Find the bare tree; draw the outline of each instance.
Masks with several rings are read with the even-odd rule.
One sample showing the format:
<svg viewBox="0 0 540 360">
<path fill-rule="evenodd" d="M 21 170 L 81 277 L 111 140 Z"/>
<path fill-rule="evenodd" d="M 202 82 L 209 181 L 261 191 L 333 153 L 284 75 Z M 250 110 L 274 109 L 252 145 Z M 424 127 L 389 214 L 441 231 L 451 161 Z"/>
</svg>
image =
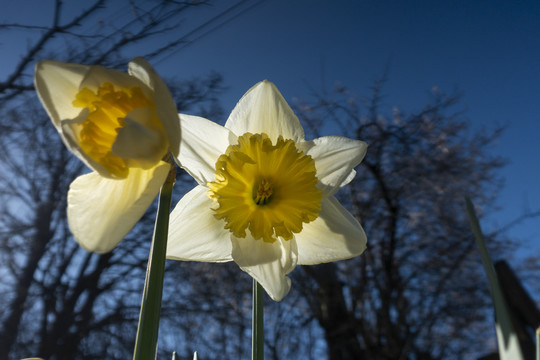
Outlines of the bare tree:
<svg viewBox="0 0 540 360">
<path fill-rule="evenodd" d="M 28 38 L 29 47 L 9 74 L 0 81 L 0 145 L 7 150 L 0 155 L 0 253 L 1 261 L 0 302 L 0 359 L 39 356 L 49 359 L 118 359 L 127 357 L 132 351 L 148 250 L 153 224 L 154 209 L 149 209 L 148 214 L 113 253 L 103 255 L 86 253 L 72 240 L 66 221 L 65 206 L 68 184 L 84 170 L 82 164 L 66 150 L 33 94 L 33 65 L 38 60 L 47 58 L 123 69 L 131 56 L 147 56 L 150 60 L 161 58 L 196 39 L 211 29 L 219 15 L 183 34 L 178 31 L 182 26 L 181 16 L 205 7 L 206 1 L 185 2 L 132 0 L 123 2 L 101 0 L 88 3 L 76 14 L 64 1 L 54 1 L 54 16 L 49 26 L 35 26 L 31 24 L 0 24 L 0 35 L 9 36 L 14 32 L 24 31 Z M 251 281 L 232 264 L 213 268 L 203 264 L 168 263 L 163 303 L 159 354 L 169 356 L 173 349 L 189 358 L 192 351 L 199 349 L 205 358 L 244 357 L 249 354 L 250 306 Z M 197 110 L 198 115 L 214 118 L 222 118 L 217 96 L 223 88 L 221 76 L 212 72 L 206 79 L 168 80 L 179 111 Z M 284 353 L 276 344 L 292 343 L 279 331 L 266 342 L 273 349 L 274 357 L 303 352 L 301 346 Z M 131 47 L 146 42 L 147 54 L 135 53 Z M 182 180 L 175 185 L 179 196 L 184 189 Z M 269 323 L 287 324 L 286 319 L 280 317 Z M 229 12 L 247 1 L 240 1 L 224 11 Z M 184 179 L 183 173 L 179 170 L 178 179 Z M 245 282 L 236 281 L 240 275 Z"/>
<path fill-rule="evenodd" d="M 12 286 L 4 289 L 6 295 L 2 300 L 4 307 L 0 337 L 0 354 L 8 354 L 10 348 L 15 341 L 22 316 L 26 308 L 24 304 L 30 294 L 35 274 L 39 269 L 39 264 L 49 245 L 56 236 L 54 227 L 64 209 L 62 205 L 65 198 L 64 190 L 75 173 L 80 172 L 81 167 L 70 161 L 66 150 L 56 141 L 44 143 L 53 134 L 53 130 L 42 121 L 41 127 L 34 122 L 35 116 L 32 112 L 37 106 L 34 101 L 35 106 L 26 108 L 21 111 L 12 110 L 4 120 L 10 120 L 12 125 L 9 133 L 4 133 L 0 140 L 5 150 L 2 154 L 2 201 L 1 205 L 2 229 L 2 254 L 6 273 L 4 277 Z M 20 117 L 26 121 L 19 121 Z"/>
<path fill-rule="evenodd" d="M 123 1 L 99 0 L 84 4 L 80 11 L 70 9 L 65 2 L 54 1 L 54 16 L 49 27 L 35 26 L 31 24 L 0 24 L 0 35 L 9 36 L 15 31 L 24 30 L 28 36 L 29 47 L 12 70 L 0 83 L 0 144 L 5 150 L 0 155 L 0 255 L 1 259 L 0 304 L 0 359 L 40 356 L 50 359 L 83 359 L 124 358 L 132 352 L 142 286 L 153 222 L 153 214 L 141 223 L 123 244 L 114 253 L 103 255 L 85 253 L 73 240 L 67 226 L 65 210 L 66 194 L 70 182 L 84 171 L 82 164 L 67 151 L 33 93 L 33 66 L 36 61 L 44 58 L 124 68 L 132 55 L 131 46 L 153 40 L 153 45 L 146 48 L 149 53 L 159 48 L 164 50 L 152 56 L 163 56 L 176 48 L 169 44 L 182 37 L 179 32 L 184 14 L 202 9 L 208 2 L 155 1 L 137 0 Z M 185 110 L 197 106 L 203 111 L 220 113 L 217 95 L 223 88 L 221 76 L 211 73 L 206 79 L 175 80 L 173 88 L 180 109 Z M 174 30 L 178 35 L 169 36 L 167 42 L 159 42 L 163 35 Z"/>
<path fill-rule="evenodd" d="M 354 260 L 297 269 L 293 274 L 295 286 L 282 303 L 266 302 L 266 354 L 269 358 L 342 359 L 421 359 L 464 358 L 476 350 L 482 353 L 491 319 L 482 272 L 462 206 L 462 195 L 470 195 L 482 209 L 489 210 L 500 184 L 495 172 L 504 164 L 500 159 L 488 157 L 487 149 L 500 133 L 468 133 L 466 122 L 458 110 L 459 97 L 435 92 L 430 103 L 416 113 L 406 114 L 396 110 L 388 117 L 380 114 L 380 84 L 376 84 L 372 98 L 366 103 L 351 97 L 344 88 L 298 107 L 297 112 L 315 135 L 329 125 L 350 137 L 352 132 L 371 146 L 355 180 L 342 192 L 343 200 L 361 221 L 368 235 L 368 252 Z M 40 356 L 50 359 L 117 359 L 129 357 L 132 351 L 155 208 L 151 210 L 112 254 L 100 255 L 86 253 L 72 240 L 65 217 L 66 187 L 85 169 L 64 147 L 32 93 L 33 63 L 45 58 L 122 68 L 133 55 L 148 55 L 151 60 L 166 56 L 209 30 L 205 22 L 192 31 L 181 33 L 183 15 L 204 9 L 207 1 L 142 0 L 94 0 L 77 12 L 56 0 L 50 26 L 38 27 L 28 24 L 0 24 L 0 36 L 23 30 L 29 33 L 29 48 L 9 74 L 0 81 L 0 146 L 6 151 L 0 152 L 0 305 L 0 359 Z M 167 262 L 159 350 L 163 358 L 175 350 L 188 359 L 196 349 L 204 359 L 249 357 L 251 280 L 233 264 L 203 264 Z M 206 79 L 169 80 L 179 111 L 197 108 L 197 114 L 215 119 L 221 117 L 217 96 L 223 88 L 221 76 L 210 73 Z M 179 170 L 175 197 L 190 188 L 184 173 Z M 148 54 L 134 53 L 134 45 L 147 44 Z M 503 248 L 493 235 L 494 251 L 510 250 Z"/>
<path fill-rule="evenodd" d="M 502 131 L 473 133 L 469 131 L 461 110 L 459 94 L 451 96 L 435 91 L 426 105 L 418 112 L 406 114 L 395 109 L 389 118 L 381 114 L 380 93 L 382 82 L 374 85 L 372 98 L 365 101 L 352 98 L 345 88 L 339 88 L 335 94 L 321 96 L 308 103 L 302 103 L 295 109 L 314 137 L 330 129 L 367 141 L 370 145 L 367 156 L 352 183 L 341 191 L 342 203 L 347 204 L 363 225 L 368 235 L 368 251 L 358 258 L 342 262 L 299 268 L 293 272 L 294 284 L 290 294 L 281 303 L 269 302 L 265 303 L 266 356 L 273 359 L 295 358 L 330 359 L 466 359 L 485 352 L 493 343 L 487 334 L 494 334 L 490 300 L 484 274 L 464 209 L 463 195 L 471 195 L 486 215 L 501 185 L 497 172 L 505 162 L 489 155 L 489 147 Z M 236 285 L 212 270 L 222 265 L 210 265 L 213 277 L 201 283 L 210 285 L 190 286 L 186 296 L 197 300 L 190 309 L 208 309 L 205 325 L 219 323 L 219 314 L 225 314 L 229 338 L 237 320 L 239 329 L 250 329 L 248 323 L 227 310 L 231 303 L 216 312 L 207 307 L 212 301 L 247 296 L 250 282 L 233 272 L 228 277 L 240 279 Z M 226 351 L 215 337 L 211 344 L 198 341 L 206 358 L 218 359 L 226 353 L 231 357 L 241 357 L 242 352 Z M 510 253 L 512 246 L 508 241 L 504 247 L 502 234 L 494 233 L 489 236 L 495 254 Z M 171 271 L 180 266 L 194 270 L 192 266 L 172 263 Z M 250 347 L 243 339 L 238 346 Z M 178 283 L 177 290 L 184 289 L 185 284 Z M 200 273 L 196 279 L 208 279 Z"/>
<path fill-rule="evenodd" d="M 430 102 L 416 113 L 406 114 L 395 108 L 389 117 L 380 113 L 382 81 L 374 85 L 372 97 L 366 102 L 360 101 L 342 87 L 330 95 L 319 96 L 314 101 L 298 105 L 298 113 L 315 131 L 328 124 L 369 143 L 368 154 L 359 168 L 357 176 L 344 192 L 343 202 L 348 204 L 365 228 L 368 238 L 368 250 L 357 259 L 314 267 L 305 267 L 297 275 L 304 286 L 302 292 L 313 314 L 324 331 L 329 359 L 423 359 L 470 358 L 471 354 L 484 352 L 488 343 L 485 333 L 492 334 L 487 288 L 464 209 L 463 197 L 470 194 L 476 204 L 488 212 L 502 183 L 496 173 L 505 162 L 489 154 L 489 147 L 497 138 L 501 130 L 470 133 L 460 110 L 458 95 L 449 96 L 438 91 L 432 92 Z M 501 236 L 489 239 L 496 252 L 502 250 Z"/>
<path fill-rule="evenodd" d="M 2 268 L 0 335 L 1 354 L 17 357 L 37 355 L 50 359 L 105 358 L 122 358 L 131 353 L 138 316 L 140 297 L 153 226 L 154 209 L 149 209 L 149 214 L 113 253 L 102 255 L 87 253 L 73 240 L 67 226 L 65 207 L 67 189 L 71 180 L 83 171 L 83 164 L 73 157 L 64 146 L 35 98 L 26 100 L 25 107 L 10 111 L 11 131 L 0 136 L 0 144 L 5 150 L 0 156 L 0 229 Z M 192 96 L 206 96 L 213 91 L 206 88 L 202 93 L 181 93 L 185 102 L 191 97 L 193 102 L 203 105 L 202 98 L 197 102 Z M 220 82 L 215 79 L 210 83 L 218 90 Z"/>
</svg>

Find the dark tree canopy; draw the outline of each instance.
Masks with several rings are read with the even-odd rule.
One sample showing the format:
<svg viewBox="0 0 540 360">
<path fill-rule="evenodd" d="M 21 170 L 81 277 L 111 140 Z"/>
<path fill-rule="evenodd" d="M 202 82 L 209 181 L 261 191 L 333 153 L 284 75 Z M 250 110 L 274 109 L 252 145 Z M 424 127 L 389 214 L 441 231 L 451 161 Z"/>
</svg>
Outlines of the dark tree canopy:
<svg viewBox="0 0 540 360">
<path fill-rule="evenodd" d="M 360 166 L 356 177 L 343 193 L 343 201 L 349 204 L 364 227 L 368 237 L 368 250 L 361 256 L 353 260 L 311 268 L 304 267 L 301 275 L 307 285 L 303 291 L 312 311 L 324 329 L 331 359 L 422 359 L 463 358 L 482 351 L 488 343 L 486 337 L 477 334 L 490 333 L 489 296 L 464 207 L 463 196 L 470 195 L 481 208 L 489 209 L 501 184 L 496 172 L 505 162 L 489 155 L 489 147 L 501 132 L 471 133 L 459 109 L 459 96 L 450 96 L 436 91 L 432 93 L 430 102 L 419 111 L 407 114 L 396 108 L 388 117 L 381 110 L 381 83 L 376 83 L 367 105 L 351 96 L 345 88 L 339 88 L 335 93 L 298 106 L 300 117 L 317 131 L 321 125 L 332 124 L 339 127 L 345 136 L 352 135 L 369 143 L 368 154 Z M 496 248 L 502 238 L 493 238 L 493 243 Z"/>
<path fill-rule="evenodd" d="M 490 212 L 501 183 L 497 172 L 505 163 L 488 153 L 501 130 L 472 132 L 461 110 L 461 96 L 435 92 L 420 111 L 406 113 L 397 109 L 388 112 L 381 100 L 382 83 L 376 83 L 369 100 L 355 98 L 343 87 L 298 104 L 296 112 L 312 137 L 331 131 L 369 142 L 368 153 L 351 184 L 340 191 L 340 200 L 360 220 L 368 236 L 368 251 L 356 259 L 295 269 L 292 292 L 280 303 L 265 301 L 265 343 L 267 359 L 465 359 L 487 352 L 493 327 L 486 282 L 464 210 L 463 196 L 469 195 L 483 212 Z M 37 27 L 30 24 L 0 24 L 0 36 L 9 36 L 14 31 L 28 32 L 29 49 L 0 82 L 0 169 L 0 344 L 0 359 L 39 356 L 49 360 L 72 359 L 126 359 L 132 355 L 145 269 L 153 227 L 155 205 L 115 251 L 102 255 L 88 253 L 81 249 L 70 234 L 65 213 L 67 188 L 74 178 L 88 170 L 66 149 L 37 100 L 32 86 L 33 66 L 37 60 L 50 59 L 100 65 L 124 70 L 130 57 L 137 55 L 157 60 L 198 37 L 196 32 L 181 33 L 184 16 L 204 10 L 207 1 L 139 0 L 94 0 L 76 11 L 63 1 L 56 0 L 50 25 Z M 167 358 L 176 350 L 180 358 L 191 358 L 195 350 L 201 359 L 246 358 L 250 356 L 251 279 L 233 264 L 210 264 L 168 261 L 166 269 L 158 358 Z M 166 79 L 180 111 L 186 111 L 215 120 L 224 118 L 218 99 L 224 87 L 220 74 L 212 73 L 201 79 Z M 511 253 L 512 247 L 498 232 L 489 236 L 494 254 Z M 188 176 L 178 169 L 175 200 L 192 187 Z M 134 46 L 143 44 L 148 53 L 134 53 Z M 212 24 L 205 24 L 195 28 L 203 32 Z"/>
<path fill-rule="evenodd" d="M 185 15 L 202 9 L 206 2 L 153 1 L 137 0 L 124 1 L 98 0 L 81 4 L 75 9 L 68 3 L 58 0 L 51 3 L 54 15 L 47 26 L 35 26 L 31 24 L 0 24 L 0 36 L 9 37 L 15 32 L 23 32 L 28 38 L 28 49 L 0 82 L 0 145 L 5 150 L 0 155 L 0 250 L 2 279 L 0 285 L 0 358 L 16 358 L 38 356 L 49 359 L 83 359 L 124 358 L 132 352 L 146 262 L 153 221 L 151 217 L 143 220 L 126 242 L 113 253 L 101 255 L 87 253 L 76 244 L 68 229 L 65 210 L 67 189 L 74 178 L 86 171 L 82 163 L 73 157 L 65 147 L 35 96 L 32 79 L 35 61 L 47 59 L 101 65 L 124 70 L 133 53 L 130 47 L 158 38 L 180 29 Z M 175 80 L 171 87 L 178 101 L 178 108 L 184 110 L 197 107 L 203 113 L 217 117 L 221 110 L 217 102 L 217 95 L 222 89 L 222 78 L 212 72 L 204 79 Z M 170 42 L 157 42 L 146 49 L 163 55 L 175 47 L 175 38 L 168 36 Z"/>
</svg>

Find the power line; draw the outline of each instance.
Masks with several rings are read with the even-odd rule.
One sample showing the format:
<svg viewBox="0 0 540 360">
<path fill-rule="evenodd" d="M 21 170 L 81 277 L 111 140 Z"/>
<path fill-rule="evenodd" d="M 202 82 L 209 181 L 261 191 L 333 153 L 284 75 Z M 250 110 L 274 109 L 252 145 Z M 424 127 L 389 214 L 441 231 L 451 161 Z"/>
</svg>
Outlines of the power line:
<svg viewBox="0 0 540 360">
<path fill-rule="evenodd" d="M 266 0 L 260 0 L 237 12 L 230 17 L 224 20 L 222 19 L 230 14 L 230 13 L 235 11 L 244 4 L 249 2 L 251 0 L 242 0 L 203 23 L 176 40 L 147 55 L 149 58 L 154 57 L 156 58 L 161 57 L 161 59 L 156 60 L 152 63 L 157 64 L 176 54 L 180 51 L 191 45 L 195 42 L 207 36 L 261 4 Z M 221 22 L 210 28 L 205 31 L 203 31 L 218 20 L 222 20 Z M 201 34 L 189 40 L 191 36 L 195 35 L 203 30 Z M 161 55 L 167 52 L 169 53 L 165 55 Z"/>
</svg>

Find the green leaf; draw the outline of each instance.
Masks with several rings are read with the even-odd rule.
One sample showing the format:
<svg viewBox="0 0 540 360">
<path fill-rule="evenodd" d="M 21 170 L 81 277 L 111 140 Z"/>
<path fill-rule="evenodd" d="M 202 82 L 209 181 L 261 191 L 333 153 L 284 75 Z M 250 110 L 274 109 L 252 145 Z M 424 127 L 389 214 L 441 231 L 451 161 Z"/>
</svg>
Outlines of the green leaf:
<svg viewBox="0 0 540 360">
<path fill-rule="evenodd" d="M 524 360 L 518 339 L 513 327 L 508 310 L 508 307 L 505 300 L 490 257 L 486 245 L 474 207 L 469 197 L 465 197 L 466 205 L 469 218 L 471 225 L 486 273 L 488 278 L 491 293 L 495 309 L 496 325 L 496 329 L 499 351 L 499 356 L 501 360 Z"/>
</svg>

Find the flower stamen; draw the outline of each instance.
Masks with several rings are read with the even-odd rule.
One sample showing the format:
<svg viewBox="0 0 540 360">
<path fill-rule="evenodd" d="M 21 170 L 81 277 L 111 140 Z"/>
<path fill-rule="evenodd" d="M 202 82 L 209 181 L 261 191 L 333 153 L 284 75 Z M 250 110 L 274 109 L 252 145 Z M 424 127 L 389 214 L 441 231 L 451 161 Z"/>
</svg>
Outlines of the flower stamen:
<svg viewBox="0 0 540 360">
<path fill-rule="evenodd" d="M 272 194 L 272 186 L 270 182 L 265 179 L 263 179 L 258 186 L 256 193 L 254 197 L 255 203 L 258 205 L 264 205 L 271 200 L 270 199 L 270 198 Z"/>
</svg>

